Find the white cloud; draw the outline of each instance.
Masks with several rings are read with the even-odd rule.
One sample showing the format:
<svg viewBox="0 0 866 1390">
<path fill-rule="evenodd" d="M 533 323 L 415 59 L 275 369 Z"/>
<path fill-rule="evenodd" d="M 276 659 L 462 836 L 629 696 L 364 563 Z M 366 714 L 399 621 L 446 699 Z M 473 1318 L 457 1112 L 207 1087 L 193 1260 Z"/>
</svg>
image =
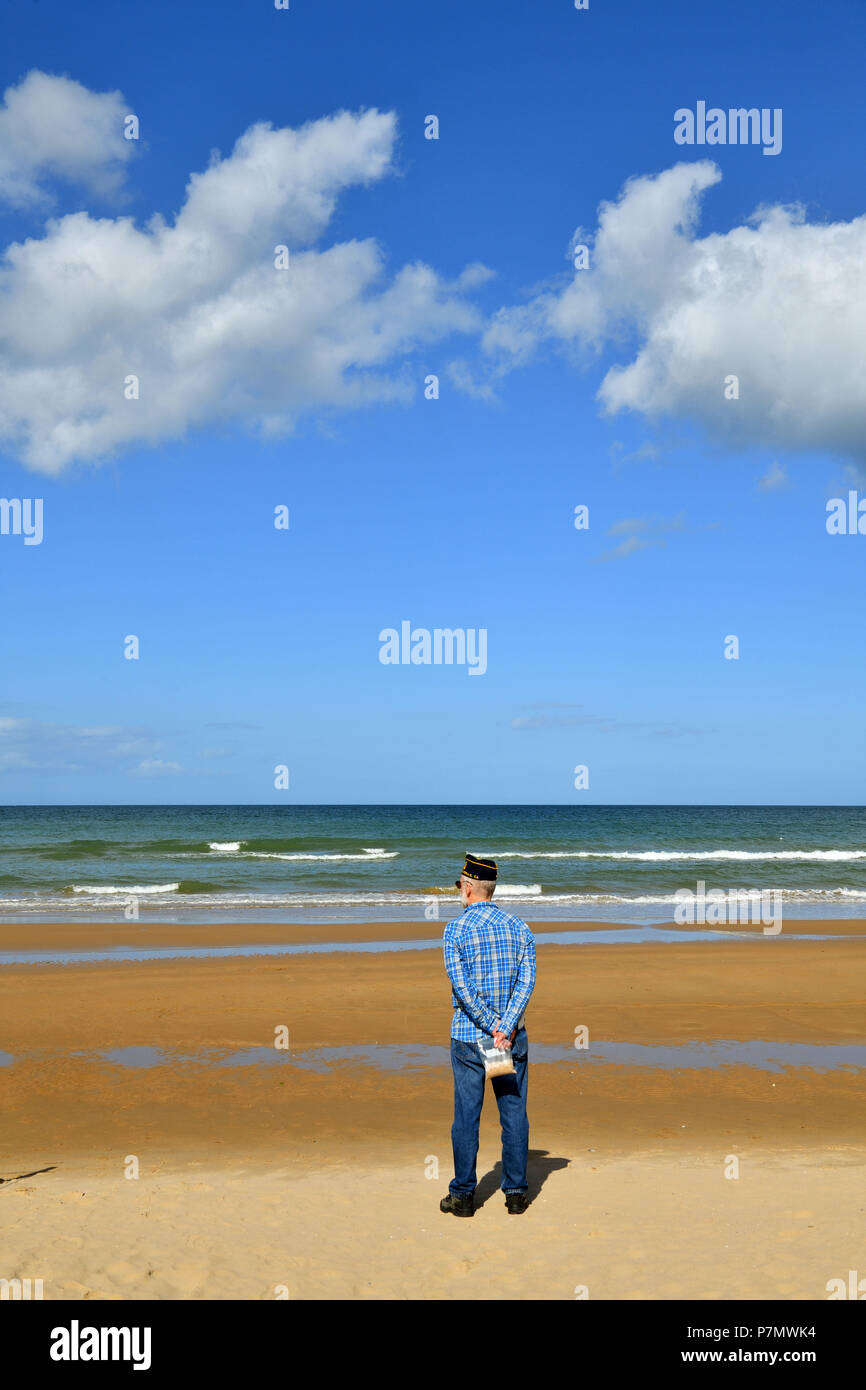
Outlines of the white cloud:
<svg viewBox="0 0 866 1390">
<path fill-rule="evenodd" d="M 633 532 L 646 530 L 649 524 L 648 518 L 625 518 L 615 523 L 608 529 L 607 534 L 611 536 Z"/>
<path fill-rule="evenodd" d="M 486 402 L 493 402 L 496 398 L 495 391 L 491 382 L 480 377 L 468 362 L 464 359 L 455 359 L 447 365 L 447 376 L 450 381 L 457 389 L 465 394 Z"/>
<path fill-rule="evenodd" d="M 666 543 L 664 536 L 671 532 L 683 532 L 693 528 L 688 528 L 684 515 L 681 513 L 672 518 L 652 517 L 635 517 L 625 518 L 612 524 L 605 533 L 610 537 L 625 536 L 619 544 L 595 557 L 599 561 L 609 561 L 626 557 L 638 551 L 653 546 L 665 547 Z"/>
<path fill-rule="evenodd" d="M 787 486 L 789 480 L 786 470 L 775 460 L 766 473 L 758 480 L 758 486 L 765 491 L 773 491 Z"/>
<path fill-rule="evenodd" d="M 625 518 L 613 523 L 606 531 L 607 537 L 625 537 L 615 546 L 595 556 L 595 562 L 606 562 L 627 557 L 641 550 L 655 546 L 664 548 L 667 544 L 666 537 L 672 534 L 695 534 L 705 531 L 718 529 L 720 523 L 713 521 L 696 525 L 689 522 L 683 511 L 672 517 L 650 516 Z"/>
<path fill-rule="evenodd" d="M 634 450 L 623 452 L 625 447 L 621 441 L 612 441 L 609 452 L 612 464 L 616 470 L 625 465 L 635 463 L 641 463 L 647 460 L 655 460 L 662 457 L 662 450 L 658 445 L 650 441 L 646 441 Z"/>
<path fill-rule="evenodd" d="M 149 759 L 141 762 L 133 771 L 133 775 L 146 776 L 155 776 L 179 773 L 183 771 L 182 767 L 176 762 L 157 759 Z"/>
<path fill-rule="evenodd" d="M 313 249 L 311 243 L 325 231 L 342 189 L 379 180 L 390 167 L 396 131 L 395 115 L 372 110 L 356 115 L 344 111 L 292 131 L 256 123 L 239 138 L 230 157 L 213 156 L 209 169 L 191 176 L 184 205 L 170 224 L 158 213 L 141 229 L 129 217 L 93 219 L 86 211 L 49 221 L 44 236 L 8 247 L 0 275 L 0 442 L 34 470 L 56 474 L 74 461 L 99 461 L 127 446 L 160 443 L 194 429 L 234 420 L 257 426 L 267 438 L 291 432 L 300 411 L 411 399 L 421 379 L 406 359 L 417 348 L 452 333 L 478 331 L 481 318 L 464 296 L 490 276 L 484 268 L 473 264 L 451 283 L 422 263 L 408 265 L 386 280 L 382 253 L 372 238 Z M 288 270 L 274 269 L 274 247 L 285 244 L 291 252 Z M 140 380 L 140 399 L 124 399 L 124 379 L 134 373 Z"/>
<path fill-rule="evenodd" d="M 54 772 L 78 772 L 84 770 L 124 770 L 130 758 L 142 759 L 159 751 L 161 741 L 147 730 L 108 725 L 82 726 L 18 717 L 0 716 L 0 771 L 36 770 Z M 138 772 L 147 762 L 141 762 L 130 772 Z M 176 764 L 161 764 L 167 768 L 178 769 Z"/>
<path fill-rule="evenodd" d="M 827 450 L 861 461 L 866 457 L 866 286 L 866 215 L 847 222 L 807 223 L 802 207 L 765 206 L 728 232 L 696 236 L 700 199 L 722 177 L 717 165 L 705 159 L 627 181 L 617 201 L 601 204 L 596 232 L 575 237 L 591 246 L 590 269 L 575 272 L 565 288 L 543 288 L 523 306 L 504 308 L 490 322 L 484 339 L 493 375 L 501 375 L 505 362 L 524 362 L 544 339 L 592 353 L 636 335 L 641 343 L 632 361 L 610 368 L 597 395 L 606 414 L 629 408 L 654 418 L 664 415 L 694 420 L 727 444 Z M 731 373 L 739 377 L 739 400 L 725 400 L 723 379 Z"/>
<path fill-rule="evenodd" d="M 120 92 L 95 93 L 70 78 L 32 70 L 16 85 L 6 89 L 0 113 L 0 200 L 17 208 L 50 203 L 52 199 L 46 180 L 59 177 L 86 188 L 100 196 L 116 196 L 122 185 L 127 163 L 135 151 L 135 142 L 124 138 L 124 118 L 131 113 Z"/>
<path fill-rule="evenodd" d="M 602 561 L 608 561 L 621 558 L 625 558 L 636 552 L 652 546 L 664 546 L 665 542 L 660 539 L 646 540 L 632 534 L 610 550 L 604 552 L 597 558 Z"/>
<path fill-rule="evenodd" d="M 516 731 L 532 731 L 587 726 L 596 726 L 601 733 L 616 733 L 624 731 L 638 731 L 660 736 L 677 736 L 701 733 L 702 729 L 673 723 L 669 721 L 636 721 L 622 720 L 617 717 L 605 717 L 591 714 L 569 715 L 541 713 L 528 716 L 519 716 L 511 719 L 511 728 Z M 540 710 L 583 709 L 581 705 L 573 706 L 556 702 L 538 702 L 532 707 Z"/>
</svg>

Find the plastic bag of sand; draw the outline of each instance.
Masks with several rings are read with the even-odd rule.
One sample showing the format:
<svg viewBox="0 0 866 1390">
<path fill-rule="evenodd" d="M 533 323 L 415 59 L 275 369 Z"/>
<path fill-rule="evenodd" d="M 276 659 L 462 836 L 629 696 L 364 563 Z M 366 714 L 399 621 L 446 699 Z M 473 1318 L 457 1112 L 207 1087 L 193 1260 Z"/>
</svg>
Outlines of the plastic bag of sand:
<svg viewBox="0 0 866 1390">
<path fill-rule="evenodd" d="M 477 1044 L 484 1063 L 486 1076 L 490 1078 L 515 1072 L 511 1048 L 502 1049 L 495 1047 L 492 1043 L 481 1040 Z"/>
</svg>

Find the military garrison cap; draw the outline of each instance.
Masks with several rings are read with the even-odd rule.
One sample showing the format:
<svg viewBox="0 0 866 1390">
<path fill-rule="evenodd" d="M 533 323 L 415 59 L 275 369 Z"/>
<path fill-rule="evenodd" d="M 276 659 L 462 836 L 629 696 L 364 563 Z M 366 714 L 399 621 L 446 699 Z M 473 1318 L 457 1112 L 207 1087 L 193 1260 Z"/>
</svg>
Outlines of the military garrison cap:
<svg viewBox="0 0 866 1390">
<path fill-rule="evenodd" d="M 483 859 L 467 852 L 461 875 L 474 880 L 485 881 L 497 881 L 497 863 L 491 859 Z M 459 886 L 459 879 L 455 883 Z"/>
</svg>

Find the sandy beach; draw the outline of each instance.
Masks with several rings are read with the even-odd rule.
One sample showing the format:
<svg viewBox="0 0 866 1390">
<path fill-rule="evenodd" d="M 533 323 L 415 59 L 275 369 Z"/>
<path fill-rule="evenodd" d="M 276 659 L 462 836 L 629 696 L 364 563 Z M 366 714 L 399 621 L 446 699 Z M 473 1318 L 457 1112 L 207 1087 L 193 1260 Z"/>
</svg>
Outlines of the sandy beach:
<svg viewBox="0 0 866 1390">
<path fill-rule="evenodd" d="M 846 922 L 845 939 L 561 946 L 539 942 L 538 984 L 528 1014 L 531 1207 L 519 1219 L 507 1216 L 499 1187 L 498 1120 L 491 1093 L 482 1118 L 477 1212 L 470 1223 L 443 1216 L 437 1206 L 450 1178 L 451 1075 L 447 1060 L 450 997 L 439 950 L 156 961 L 118 964 L 5 967 L 0 974 L 2 1134 L 5 1278 L 42 1278 L 45 1299 L 486 1298 L 493 1270 L 506 1297 L 622 1299 L 826 1298 L 826 1282 L 862 1266 L 866 1220 L 866 1087 L 863 1067 L 825 1066 L 822 1046 L 866 1044 L 866 924 Z M 154 944 L 313 941 L 310 928 L 124 926 L 0 927 L 0 950 L 131 943 L 138 932 Z M 695 1064 L 696 1047 L 738 1041 L 812 1045 L 815 1065 Z M 618 1064 L 592 1052 L 616 1043 L 666 1050 L 661 1064 Z M 319 938 L 387 940 L 395 924 L 321 929 Z M 364 1049 L 310 1069 L 319 1048 Z M 397 1066 L 386 1059 L 406 1046 L 420 1049 L 421 1064 Z M 563 1061 L 533 1062 L 532 1046 L 562 1048 Z M 589 1048 L 574 1050 L 575 1028 L 589 1029 Z M 273 1047 L 280 1026 L 288 1030 L 288 1051 Z M 99 1054 L 131 1048 L 119 1061 Z M 425 1048 L 442 1049 L 431 1066 Z"/>
</svg>

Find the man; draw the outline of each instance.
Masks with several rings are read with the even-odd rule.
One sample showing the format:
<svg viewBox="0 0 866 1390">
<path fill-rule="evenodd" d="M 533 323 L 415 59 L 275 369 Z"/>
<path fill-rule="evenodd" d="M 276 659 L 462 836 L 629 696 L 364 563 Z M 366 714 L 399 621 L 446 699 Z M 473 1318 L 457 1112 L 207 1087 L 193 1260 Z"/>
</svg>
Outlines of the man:
<svg viewBox="0 0 866 1390">
<path fill-rule="evenodd" d="M 454 1078 L 454 1122 L 451 1130 L 455 1175 L 439 1209 L 464 1218 L 473 1216 L 480 1115 L 483 1106 L 486 1072 L 478 1041 L 504 1048 L 511 1046 L 515 1073 L 492 1077 L 502 1130 L 502 1188 L 509 1214 L 521 1214 L 527 1209 L 527 1169 L 529 1128 L 526 1110 L 528 1046 L 523 1014 L 536 979 L 535 942 L 526 923 L 491 904 L 497 878 L 496 861 L 467 854 L 461 876 L 456 882 L 464 912 L 446 926 L 443 939 L 445 967 L 452 986 L 451 1060 Z"/>
</svg>

